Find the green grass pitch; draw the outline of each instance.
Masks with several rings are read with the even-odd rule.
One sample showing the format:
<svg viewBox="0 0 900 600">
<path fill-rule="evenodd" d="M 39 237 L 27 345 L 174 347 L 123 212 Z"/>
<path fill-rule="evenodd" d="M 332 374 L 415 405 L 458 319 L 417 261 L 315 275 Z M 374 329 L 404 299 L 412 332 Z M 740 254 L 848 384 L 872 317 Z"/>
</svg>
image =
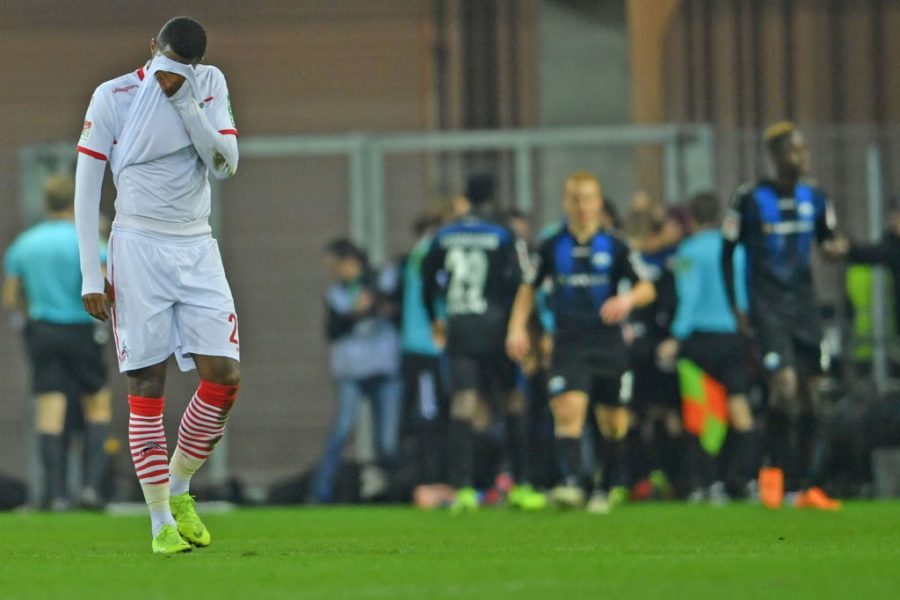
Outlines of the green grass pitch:
<svg viewBox="0 0 900 600">
<path fill-rule="evenodd" d="M 568 513 L 521 514 L 498 509 L 458 517 L 403 508 L 273 509 L 243 510 L 207 517 L 214 536 L 214 546 L 185 555 L 160 557 L 150 554 L 148 518 L 84 514 L 0 514 L 0 599 L 35 599 L 236 599 L 269 600 L 285 598 L 552 598 L 556 600 L 583 598 L 712 598 L 720 600 L 743 598 L 847 598 L 854 600 L 900 597 L 900 503 L 850 503 L 838 514 L 786 510 L 770 513 L 756 506 L 734 505 L 723 508 L 650 504 L 627 506 L 608 516 Z"/>
</svg>

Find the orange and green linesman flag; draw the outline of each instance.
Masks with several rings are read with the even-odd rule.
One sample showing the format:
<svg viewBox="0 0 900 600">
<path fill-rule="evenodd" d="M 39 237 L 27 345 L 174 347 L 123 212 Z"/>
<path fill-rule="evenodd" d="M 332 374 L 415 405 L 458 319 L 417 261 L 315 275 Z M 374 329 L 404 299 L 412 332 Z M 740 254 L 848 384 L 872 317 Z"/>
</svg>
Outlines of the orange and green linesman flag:
<svg viewBox="0 0 900 600">
<path fill-rule="evenodd" d="M 728 426 L 727 407 L 727 395 L 724 386 L 709 375 L 693 362 L 686 359 L 678 359 L 678 371 L 683 413 L 683 420 L 686 431 L 698 436 L 702 447 L 710 456 L 718 454 L 726 438 Z"/>
</svg>

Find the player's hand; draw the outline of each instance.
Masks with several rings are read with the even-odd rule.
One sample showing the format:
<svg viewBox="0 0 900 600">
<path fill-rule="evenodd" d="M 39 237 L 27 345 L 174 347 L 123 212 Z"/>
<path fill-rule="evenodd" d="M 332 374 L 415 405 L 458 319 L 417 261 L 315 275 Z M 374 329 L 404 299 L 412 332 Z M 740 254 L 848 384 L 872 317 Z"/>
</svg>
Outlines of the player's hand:
<svg viewBox="0 0 900 600">
<path fill-rule="evenodd" d="M 446 327 L 444 321 L 436 321 L 432 323 L 432 338 L 435 345 L 438 349 L 443 350 L 446 346 Z"/>
<path fill-rule="evenodd" d="M 157 80 L 164 93 L 167 97 L 171 97 L 177 93 L 185 81 L 184 77 L 178 74 L 164 71 L 159 71 L 154 74 Z"/>
<path fill-rule="evenodd" d="M 107 310 L 107 305 L 113 305 L 115 301 L 114 289 L 106 278 L 104 281 L 104 293 L 87 294 L 83 296 L 83 304 L 85 309 L 92 317 L 101 321 L 105 322 L 110 318 Z"/>
<path fill-rule="evenodd" d="M 850 241 L 843 235 L 836 235 L 834 238 L 824 241 L 821 247 L 826 256 L 831 259 L 842 259 L 848 255 L 850 248 Z"/>
<path fill-rule="evenodd" d="M 674 369 L 680 347 L 678 340 L 674 338 L 669 338 L 660 343 L 657 347 L 656 352 L 657 363 L 660 368 L 667 371 L 675 370 Z"/>
<path fill-rule="evenodd" d="M 615 296 L 607 300 L 600 309 L 600 315 L 604 322 L 611 325 L 620 323 L 626 319 L 630 314 L 633 308 L 633 301 L 630 295 L 623 295 L 621 296 Z"/>
<path fill-rule="evenodd" d="M 527 330 L 523 327 L 509 328 L 506 341 L 506 348 L 508 356 L 513 360 L 517 362 L 523 361 L 530 351 L 530 340 Z"/>
</svg>

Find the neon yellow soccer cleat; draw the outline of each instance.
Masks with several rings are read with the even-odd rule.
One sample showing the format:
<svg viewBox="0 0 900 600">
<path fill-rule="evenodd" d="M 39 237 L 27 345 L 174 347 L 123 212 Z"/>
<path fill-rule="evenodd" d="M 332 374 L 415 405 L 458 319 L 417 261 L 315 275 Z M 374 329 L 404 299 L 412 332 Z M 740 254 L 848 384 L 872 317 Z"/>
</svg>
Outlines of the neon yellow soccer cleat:
<svg viewBox="0 0 900 600">
<path fill-rule="evenodd" d="M 195 508 L 195 499 L 188 492 L 180 495 L 170 497 L 170 506 L 181 536 L 194 546 L 203 547 L 209 546 L 211 542 L 211 534 L 199 517 Z"/>
<path fill-rule="evenodd" d="M 165 525 L 154 538 L 152 542 L 152 549 L 155 554 L 174 554 L 188 552 L 192 550 L 191 545 L 186 541 L 182 537 L 174 526 L 170 525 Z"/>
<path fill-rule="evenodd" d="M 510 507 L 526 511 L 532 511 L 543 510 L 547 505 L 547 499 L 545 495 L 537 491 L 530 485 L 520 485 L 515 487 L 509 492 L 508 502 Z"/>
<path fill-rule="evenodd" d="M 473 512 L 478 510 L 479 504 L 478 493 L 474 488 L 466 487 L 458 490 L 456 497 L 450 508 L 453 514 L 459 514 L 465 512 Z"/>
</svg>

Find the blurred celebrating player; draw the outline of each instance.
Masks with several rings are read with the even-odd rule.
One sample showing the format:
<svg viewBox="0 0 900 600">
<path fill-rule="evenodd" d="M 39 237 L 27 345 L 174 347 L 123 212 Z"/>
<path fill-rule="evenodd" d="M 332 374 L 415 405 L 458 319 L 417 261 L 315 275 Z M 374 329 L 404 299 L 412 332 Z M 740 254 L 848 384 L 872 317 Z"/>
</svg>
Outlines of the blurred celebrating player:
<svg viewBox="0 0 900 600">
<path fill-rule="evenodd" d="M 486 174 L 470 177 L 467 196 L 472 204 L 472 213 L 438 230 L 422 266 L 423 296 L 439 345 L 445 345 L 449 362 L 452 393 L 448 438 L 451 461 L 451 482 L 458 490 L 454 511 L 473 510 L 478 507 L 478 498 L 474 486 L 474 425 L 481 401 L 496 406 L 498 399 L 506 404 L 507 420 L 506 434 L 513 457 L 511 462 L 523 468 L 527 463 L 526 455 L 527 433 L 524 402 L 520 394 L 515 394 L 516 368 L 503 351 L 506 327 L 515 293 L 521 280 L 526 251 L 510 229 L 486 218 L 493 195 L 493 179 Z M 544 498 L 527 484 L 528 475 L 524 472 L 513 472 L 520 485 L 511 491 L 509 503 L 526 509 L 543 507 Z M 439 321 L 436 305 L 439 293 L 445 302 L 447 322 Z M 439 282 L 439 273 L 446 281 Z"/>
<path fill-rule="evenodd" d="M 228 415 L 237 395 L 240 377 L 237 317 L 216 241 L 211 236 L 209 171 L 221 180 L 234 174 L 238 165 L 237 132 L 232 119 L 226 82 L 218 68 L 199 64 L 206 50 L 206 34 L 202 25 L 188 17 L 177 17 L 166 23 L 151 44 L 151 60 L 143 68 L 100 85 L 93 94 L 78 147 L 75 208 L 83 278 L 83 302 L 88 313 L 104 322 L 111 316 L 120 370 L 127 373 L 130 405 L 129 440 L 135 467 L 152 518 L 153 552 L 168 554 L 210 544 L 211 535 L 197 515 L 188 487 L 192 476 L 203 464 L 223 434 Z M 197 367 L 201 381 L 181 420 L 177 447 L 169 464 L 163 419 L 166 360 L 174 353 L 182 371 Z M 109 244 L 109 282 L 104 279 L 98 257 L 98 210 L 105 162 L 109 161 L 117 191 L 116 215 Z"/>
<path fill-rule="evenodd" d="M 554 312 L 556 326 L 551 371 L 548 385 L 555 424 L 556 447 L 563 480 L 553 492 L 553 501 L 562 506 L 577 507 L 584 503 L 584 492 L 581 482 L 581 438 L 589 406 L 594 406 L 604 445 L 604 485 L 607 489 L 625 485 L 625 438 L 628 428 L 628 414 L 623 402 L 630 397 L 630 373 L 626 373 L 628 358 L 621 325 L 633 309 L 651 303 L 655 297 L 654 285 L 639 275 L 639 261 L 623 241 L 601 228 L 603 205 L 601 186 L 595 177 L 587 173 L 575 173 L 566 180 L 563 207 L 568 219 L 567 226 L 543 242 L 539 251 L 537 271 L 533 279 L 520 287 L 511 316 L 506 347 L 511 357 L 520 361 L 530 349 L 526 324 L 534 305 L 536 289 L 547 280 L 552 282 L 551 308 Z M 591 509 L 602 513 L 609 509 L 605 493 L 598 488 L 591 500 Z M 619 294 L 619 284 L 627 280 L 633 284 L 630 291 Z"/>
<path fill-rule="evenodd" d="M 734 207 L 726 219 L 722 229 L 726 240 L 722 255 L 730 299 L 734 302 L 733 254 L 736 244 L 741 242 L 746 247 L 748 263 L 750 321 L 769 377 L 770 407 L 768 422 L 772 467 L 761 470 L 759 483 L 762 502 L 770 509 L 782 505 L 784 491 L 784 467 L 796 462 L 796 453 L 791 444 L 797 419 L 804 413 L 821 414 L 815 380 L 820 371 L 820 326 L 817 316 L 810 261 L 813 242 L 818 242 L 826 255 L 836 257 L 846 252 L 847 241 L 835 235 L 835 218 L 825 194 L 804 179 L 809 169 L 809 153 L 804 137 L 791 122 L 780 122 L 768 128 L 764 137 L 776 172 L 774 179 L 765 179 L 738 188 Z M 796 506 L 835 510 L 840 508 L 840 503 L 828 497 L 817 484 L 822 475 L 813 462 L 802 484 L 804 491 L 797 496 Z"/>
</svg>

